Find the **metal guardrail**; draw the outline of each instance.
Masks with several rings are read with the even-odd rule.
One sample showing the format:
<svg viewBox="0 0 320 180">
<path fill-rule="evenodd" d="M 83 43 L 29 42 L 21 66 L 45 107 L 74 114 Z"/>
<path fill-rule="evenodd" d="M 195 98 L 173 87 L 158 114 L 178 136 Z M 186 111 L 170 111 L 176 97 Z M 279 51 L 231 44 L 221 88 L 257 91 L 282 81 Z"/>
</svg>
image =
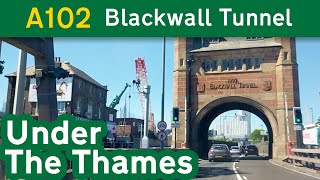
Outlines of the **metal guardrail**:
<svg viewBox="0 0 320 180">
<path fill-rule="evenodd" d="M 303 164 L 303 162 L 305 162 L 305 166 L 309 168 L 315 169 L 316 168 L 316 164 L 320 165 L 320 149 L 301 149 L 293 148 L 291 150 L 294 155 L 289 155 L 283 160 L 290 163 L 294 163 L 292 162 Z"/>
<path fill-rule="evenodd" d="M 133 142 L 106 142 L 103 144 L 105 148 L 133 148 Z"/>
</svg>

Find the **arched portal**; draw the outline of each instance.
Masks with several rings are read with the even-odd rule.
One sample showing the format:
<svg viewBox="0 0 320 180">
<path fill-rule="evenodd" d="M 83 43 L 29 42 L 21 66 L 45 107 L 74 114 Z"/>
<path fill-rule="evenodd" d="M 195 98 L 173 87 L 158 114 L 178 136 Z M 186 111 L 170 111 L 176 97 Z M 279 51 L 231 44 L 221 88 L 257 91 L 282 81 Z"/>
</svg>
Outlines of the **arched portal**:
<svg viewBox="0 0 320 180">
<path fill-rule="evenodd" d="M 276 119 L 274 115 L 267 107 L 260 103 L 248 97 L 234 96 L 228 96 L 230 97 L 225 97 L 217 99 L 211 102 L 204 107 L 200 111 L 195 118 L 190 130 L 192 142 L 193 142 L 192 147 L 200 156 L 205 157 L 209 149 L 208 144 L 208 129 L 212 121 L 219 115 L 226 111 L 238 109 L 247 111 L 252 113 L 258 116 L 265 124 L 268 130 L 269 134 L 269 157 L 272 158 L 272 151 L 273 137 L 277 135 L 278 125 Z"/>
<path fill-rule="evenodd" d="M 172 147 L 176 147 L 180 148 L 182 144 L 198 152 L 200 156 L 206 155 L 208 148 L 207 139 L 208 129 L 212 120 L 220 114 L 229 110 L 239 109 L 248 111 L 258 116 L 266 125 L 269 131 L 272 135 L 269 149 L 272 154 L 272 158 L 281 159 L 286 157 L 287 153 L 287 142 L 291 141 L 296 144 L 296 137 L 301 135 L 301 131 L 297 133 L 293 128 L 292 113 L 292 108 L 300 106 L 298 72 L 298 66 L 296 58 L 295 42 L 295 38 L 262 37 L 258 38 L 235 37 L 199 37 L 185 38 L 181 37 L 175 39 L 174 73 L 174 106 L 180 108 L 180 128 L 173 129 Z"/>
</svg>

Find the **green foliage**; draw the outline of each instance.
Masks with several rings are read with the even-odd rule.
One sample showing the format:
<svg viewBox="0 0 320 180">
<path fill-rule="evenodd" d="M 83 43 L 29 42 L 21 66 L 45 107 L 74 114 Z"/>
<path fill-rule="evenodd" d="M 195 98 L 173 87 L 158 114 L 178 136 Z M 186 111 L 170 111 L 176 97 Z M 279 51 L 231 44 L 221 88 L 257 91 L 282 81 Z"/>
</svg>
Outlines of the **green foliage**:
<svg viewBox="0 0 320 180">
<path fill-rule="evenodd" d="M 4 68 L 3 63 L 4 65 L 5 61 L 0 61 L 0 74 L 4 73 L 3 72 Z"/>
<path fill-rule="evenodd" d="M 317 119 L 317 123 L 315 124 L 320 124 L 320 117 Z"/>
<path fill-rule="evenodd" d="M 151 139 L 157 139 L 157 138 L 153 131 L 149 130 L 148 133 L 148 137 Z"/>
<path fill-rule="evenodd" d="M 254 143 L 260 142 L 262 138 L 261 131 L 262 130 L 256 129 L 251 133 L 251 139 L 252 139 Z"/>
</svg>

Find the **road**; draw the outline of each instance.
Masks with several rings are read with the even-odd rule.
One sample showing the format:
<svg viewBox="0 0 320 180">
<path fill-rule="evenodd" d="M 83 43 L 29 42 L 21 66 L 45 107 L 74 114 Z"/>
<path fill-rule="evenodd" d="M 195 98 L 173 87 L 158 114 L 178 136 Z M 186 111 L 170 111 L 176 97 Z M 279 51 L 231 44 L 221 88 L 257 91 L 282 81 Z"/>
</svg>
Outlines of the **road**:
<svg viewBox="0 0 320 180">
<path fill-rule="evenodd" d="M 209 162 L 206 160 L 201 161 L 199 165 L 199 171 L 198 175 L 196 179 L 201 180 L 213 179 L 216 180 L 281 180 L 317 180 L 315 178 L 291 171 L 281 167 L 276 166 L 269 162 L 267 158 L 253 156 L 249 156 L 245 157 L 234 156 L 233 162 Z"/>
</svg>

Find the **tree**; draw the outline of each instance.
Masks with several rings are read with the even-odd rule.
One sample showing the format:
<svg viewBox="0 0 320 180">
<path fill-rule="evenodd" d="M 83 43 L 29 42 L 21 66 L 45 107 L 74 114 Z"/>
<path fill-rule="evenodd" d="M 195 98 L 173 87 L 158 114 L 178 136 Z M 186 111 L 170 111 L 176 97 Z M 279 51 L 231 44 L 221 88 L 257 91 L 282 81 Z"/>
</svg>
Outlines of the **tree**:
<svg viewBox="0 0 320 180">
<path fill-rule="evenodd" d="M 252 139 L 254 143 L 260 142 L 262 137 L 261 134 L 261 130 L 257 129 L 256 129 L 251 133 L 251 139 Z"/>
<path fill-rule="evenodd" d="M 4 73 L 3 72 L 4 68 L 3 63 L 4 65 L 5 61 L 0 61 L 0 74 Z"/>
<path fill-rule="evenodd" d="M 148 137 L 151 139 L 157 139 L 157 138 L 153 131 L 149 130 L 148 133 Z"/>
<path fill-rule="evenodd" d="M 315 123 L 319 125 L 320 123 L 320 117 L 317 119 L 317 123 Z"/>
</svg>

